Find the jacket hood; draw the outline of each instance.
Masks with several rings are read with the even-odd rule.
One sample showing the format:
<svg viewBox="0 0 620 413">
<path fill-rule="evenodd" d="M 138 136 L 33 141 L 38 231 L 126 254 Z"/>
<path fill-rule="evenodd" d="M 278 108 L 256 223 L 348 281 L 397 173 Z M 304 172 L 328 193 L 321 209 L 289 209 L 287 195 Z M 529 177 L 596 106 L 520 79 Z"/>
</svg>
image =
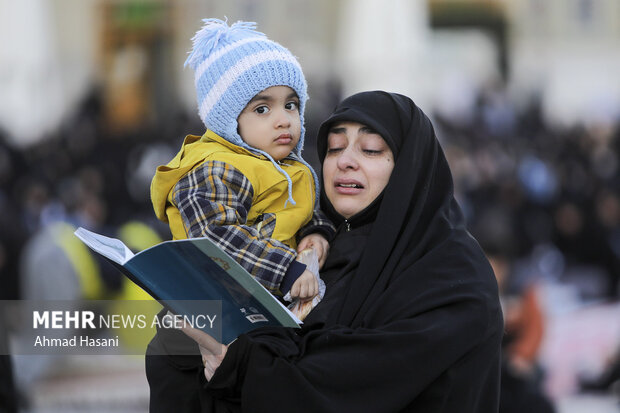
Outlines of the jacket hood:
<svg viewBox="0 0 620 413">
<path fill-rule="evenodd" d="M 157 218 L 167 223 L 166 208 L 168 195 L 181 178 L 199 164 L 205 160 L 205 154 L 208 151 L 207 144 L 216 142 L 224 146 L 232 151 L 263 159 L 264 157 L 232 143 L 224 139 L 211 130 L 207 130 L 203 136 L 187 135 L 180 150 L 177 154 L 168 164 L 157 167 L 155 175 L 151 183 L 151 199 Z"/>
</svg>

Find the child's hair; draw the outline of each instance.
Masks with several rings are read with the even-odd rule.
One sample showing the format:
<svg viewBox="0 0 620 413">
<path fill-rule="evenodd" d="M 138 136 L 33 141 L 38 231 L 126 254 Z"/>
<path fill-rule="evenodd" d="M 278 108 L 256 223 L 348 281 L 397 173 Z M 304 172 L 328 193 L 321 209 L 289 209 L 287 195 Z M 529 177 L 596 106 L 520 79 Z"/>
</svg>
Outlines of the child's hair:
<svg viewBox="0 0 620 413">
<path fill-rule="evenodd" d="M 300 65 L 297 60 L 286 48 L 275 42 L 268 39 L 263 33 L 257 32 L 255 23 L 239 21 L 228 27 L 227 21 L 211 18 L 203 20 L 205 24 L 193 37 L 193 48 L 185 63 L 195 71 L 195 82 L 199 115 L 206 127 L 232 143 L 267 157 L 281 173 L 285 175 L 289 183 L 289 200 L 294 204 L 290 177 L 267 153 L 247 144 L 238 133 L 237 118 L 252 98 L 262 91 L 273 86 L 288 86 L 298 95 L 301 126 L 300 139 L 290 155 L 309 167 L 313 174 L 318 195 L 319 183 L 315 172 L 301 157 L 304 141 L 304 112 L 307 99 L 307 84 Z"/>
</svg>

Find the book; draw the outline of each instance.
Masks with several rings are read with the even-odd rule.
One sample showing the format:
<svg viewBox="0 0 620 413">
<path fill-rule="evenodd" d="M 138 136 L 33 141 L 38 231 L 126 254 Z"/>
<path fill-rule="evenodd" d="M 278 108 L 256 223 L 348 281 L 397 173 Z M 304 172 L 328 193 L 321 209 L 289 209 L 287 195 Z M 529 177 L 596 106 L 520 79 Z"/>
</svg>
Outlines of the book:
<svg viewBox="0 0 620 413">
<path fill-rule="evenodd" d="M 241 334 L 262 326 L 300 327 L 301 321 L 258 282 L 239 264 L 208 238 L 196 238 L 180 240 L 166 241 L 135 254 L 119 239 L 107 237 L 79 227 L 75 232 L 76 236 L 90 248 L 104 257 L 135 283 L 172 312 L 177 315 L 190 317 L 200 311 L 196 304 L 204 300 L 221 300 L 221 310 L 222 342 L 227 344 L 233 341 Z"/>
</svg>

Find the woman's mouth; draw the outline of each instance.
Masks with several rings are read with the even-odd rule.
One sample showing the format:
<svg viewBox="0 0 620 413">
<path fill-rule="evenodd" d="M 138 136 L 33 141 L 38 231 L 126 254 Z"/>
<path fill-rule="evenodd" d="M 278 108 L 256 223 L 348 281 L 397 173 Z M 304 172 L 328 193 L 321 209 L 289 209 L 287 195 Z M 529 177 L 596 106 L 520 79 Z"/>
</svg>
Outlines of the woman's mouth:
<svg viewBox="0 0 620 413">
<path fill-rule="evenodd" d="M 357 194 L 363 190 L 364 186 L 359 182 L 346 180 L 348 181 L 339 181 L 335 182 L 335 188 L 337 192 L 341 194 L 352 195 Z"/>
</svg>

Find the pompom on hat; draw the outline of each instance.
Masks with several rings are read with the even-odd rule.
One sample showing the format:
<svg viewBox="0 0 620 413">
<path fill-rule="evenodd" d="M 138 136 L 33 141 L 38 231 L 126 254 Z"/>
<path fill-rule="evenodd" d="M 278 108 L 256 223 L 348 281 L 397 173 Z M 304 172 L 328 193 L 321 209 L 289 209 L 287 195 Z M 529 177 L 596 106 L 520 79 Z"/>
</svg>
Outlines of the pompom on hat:
<svg viewBox="0 0 620 413">
<path fill-rule="evenodd" d="M 237 120 L 240 114 L 252 98 L 262 91 L 273 86 L 287 86 L 295 91 L 299 99 L 301 130 L 299 142 L 293 150 L 292 155 L 311 169 L 318 191 L 318 180 L 313 170 L 301 157 L 304 141 L 304 112 L 307 99 L 307 84 L 299 63 L 289 50 L 269 39 L 263 33 L 256 31 L 256 23 L 239 21 L 229 26 L 226 21 L 213 18 L 203 19 L 204 25 L 193 37 L 193 47 L 184 65 L 195 70 L 195 82 L 199 115 L 206 127 L 232 143 L 265 156 L 272 161 L 278 170 L 284 174 L 289 182 L 289 199 L 293 204 L 290 178 L 268 154 L 246 144 L 239 134 Z"/>
</svg>

